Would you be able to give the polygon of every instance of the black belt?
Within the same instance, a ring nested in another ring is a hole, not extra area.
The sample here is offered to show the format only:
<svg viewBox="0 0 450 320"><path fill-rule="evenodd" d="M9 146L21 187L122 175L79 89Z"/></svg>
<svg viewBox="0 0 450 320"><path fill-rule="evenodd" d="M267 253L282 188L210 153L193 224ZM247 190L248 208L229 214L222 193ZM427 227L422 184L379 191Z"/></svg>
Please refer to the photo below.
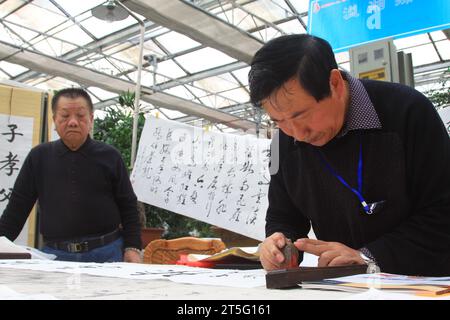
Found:
<svg viewBox="0 0 450 320"><path fill-rule="evenodd" d="M66 251L72 253L80 253L89 251L94 249L100 247L104 246L114 241L119 238L121 234L119 228L117 230L99 237L86 239L86 240L78 241L74 240L72 241L61 241L57 242L53 241L46 242L45 245L54 249Z"/></svg>

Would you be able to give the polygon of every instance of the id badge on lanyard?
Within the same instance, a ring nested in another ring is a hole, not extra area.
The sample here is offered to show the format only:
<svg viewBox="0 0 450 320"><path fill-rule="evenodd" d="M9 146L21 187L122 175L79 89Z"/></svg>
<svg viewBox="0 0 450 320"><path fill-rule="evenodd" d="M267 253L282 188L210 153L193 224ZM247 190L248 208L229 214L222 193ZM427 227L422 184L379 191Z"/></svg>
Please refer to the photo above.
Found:
<svg viewBox="0 0 450 320"><path fill-rule="evenodd" d="M326 167L342 184L353 192L358 198L366 214L370 215L379 210L384 206L385 200L371 203L367 203L364 198L362 194L363 174L363 170L362 147L362 135L360 135L360 146L359 150L358 171L358 188L356 189L352 187L344 180L342 176L337 173L334 169L326 160L324 156L320 151L316 149L318 153L320 158Z"/></svg>

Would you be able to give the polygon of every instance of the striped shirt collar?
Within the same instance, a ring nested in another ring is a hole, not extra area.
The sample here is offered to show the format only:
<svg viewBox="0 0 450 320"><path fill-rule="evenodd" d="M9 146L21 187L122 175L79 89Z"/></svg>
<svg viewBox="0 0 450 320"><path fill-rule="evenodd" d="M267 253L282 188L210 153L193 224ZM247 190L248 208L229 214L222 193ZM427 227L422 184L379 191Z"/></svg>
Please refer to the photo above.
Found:
<svg viewBox="0 0 450 320"><path fill-rule="evenodd" d="M344 125L343 127L337 136L342 137L352 130L363 129L381 129L382 127L379 118L367 92L360 80L352 76L348 73L344 72L349 85L350 102L345 119Z"/></svg>

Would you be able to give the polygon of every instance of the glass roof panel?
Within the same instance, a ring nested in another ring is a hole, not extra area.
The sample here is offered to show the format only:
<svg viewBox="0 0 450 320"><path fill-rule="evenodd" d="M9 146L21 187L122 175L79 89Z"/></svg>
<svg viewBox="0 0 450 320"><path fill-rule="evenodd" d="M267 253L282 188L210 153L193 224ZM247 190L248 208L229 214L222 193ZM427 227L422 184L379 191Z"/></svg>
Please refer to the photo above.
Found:
<svg viewBox="0 0 450 320"><path fill-rule="evenodd" d="M63 14L60 10L49 1L47 0L33 0L31 3L32 6L35 6L48 11L58 14Z"/></svg>
<svg viewBox="0 0 450 320"><path fill-rule="evenodd" d="M130 43L126 42L127 43L118 43L120 44L115 43L107 47L103 48L101 48L102 53L106 54L107 55L112 55L126 49L130 48ZM120 59L126 60L123 56ZM121 55L117 56L120 57L120 56Z"/></svg>
<svg viewBox="0 0 450 320"><path fill-rule="evenodd" d="M59 32L67 28L68 28L74 24L72 21L68 20L65 21L53 27L45 33L48 35L54 35L54 34ZM72 40L74 40L73 38Z"/></svg>
<svg viewBox="0 0 450 320"><path fill-rule="evenodd" d="M94 105L97 103L101 102L101 101L91 94L90 95L91 99Z"/></svg>
<svg viewBox="0 0 450 320"><path fill-rule="evenodd" d="M45 82L45 81L49 80L49 77L50 76L41 74L43 76L39 76L31 79L26 80L25 83L29 85L35 85L39 83Z"/></svg>
<svg viewBox="0 0 450 320"><path fill-rule="evenodd" d="M93 17L91 17L81 22L81 25L87 29L90 32L97 38L101 38L116 31L118 31L138 22L132 17L130 16L125 19L120 21L116 21L112 23Z"/></svg>
<svg viewBox="0 0 450 320"><path fill-rule="evenodd" d="M156 76L156 80L155 78L156 84L164 83L168 81L170 81L173 79L166 76L162 75L161 75L157 73Z"/></svg>
<svg viewBox="0 0 450 320"><path fill-rule="evenodd" d="M151 87L153 84L153 73L149 72L146 70L142 70L141 73L141 84L144 86ZM131 80L131 81L136 82L137 80L137 71L133 71L133 72L127 74L127 75ZM128 81L130 81L127 77L126 79Z"/></svg>
<svg viewBox="0 0 450 320"><path fill-rule="evenodd" d="M170 53L175 53L199 46L201 44L186 36L176 32L172 31L157 37L156 40L162 44L164 48L166 48Z"/></svg>
<svg viewBox="0 0 450 320"><path fill-rule="evenodd" d="M281 7L272 1L266 0L261 0L259 1L254 1L247 4L243 7L247 10L251 12L256 16L270 22L272 22L283 19L292 15L292 13Z"/></svg>
<svg viewBox="0 0 450 320"><path fill-rule="evenodd" d="M159 109L163 114L171 119L187 116L187 115L181 112L174 110L163 108L159 108Z"/></svg>
<svg viewBox="0 0 450 320"><path fill-rule="evenodd" d="M291 15L292 14L292 10L290 9L285 0L264 0L264 2L268 2L277 7L280 9L285 11L287 15Z"/></svg>
<svg viewBox="0 0 450 320"><path fill-rule="evenodd" d="M20 65L7 62L8 61L0 61L0 69L3 69L3 71L9 74L14 77L15 76L16 76L19 74L29 70L29 69L26 68Z"/></svg>
<svg viewBox="0 0 450 320"><path fill-rule="evenodd" d="M263 24L260 20L257 21L251 18L253 17L248 13L238 8L234 8L233 10L229 10L224 12L218 10L216 16L221 19L238 27L242 29L247 30Z"/></svg>
<svg viewBox="0 0 450 320"><path fill-rule="evenodd" d="M76 47L65 42L60 41L50 38L48 38L38 43L34 44L34 48L38 51L51 56L60 56L67 52L76 48Z"/></svg>
<svg viewBox="0 0 450 320"><path fill-rule="evenodd" d="M98 53L94 52L84 56L82 56L76 59L77 62L81 65L83 65L92 61L97 60L102 58L103 56Z"/></svg>
<svg viewBox="0 0 450 320"><path fill-rule="evenodd" d="M76 19L79 22L81 22L88 19L88 18L92 17L92 14L90 10L87 11L77 16Z"/></svg>
<svg viewBox="0 0 450 320"><path fill-rule="evenodd" d="M428 43L432 42L431 41L426 33L425 34L421 34L405 38L397 39L393 40L397 50L402 50L402 49L420 45Z"/></svg>
<svg viewBox="0 0 450 320"><path fill-rule="evenodd" d="M4 25L0 24L0 40L5 42L20 46L24 44L22 40L19 36L16 35L7 28Z"/></svg>
<svg viewBox="0 0 450 320"><path fill-rule="evenodd" d="M239 86L238 82L228 73L227 74L223 74L219 76L216 76L207 78L200 80L194 82L194 85L203 88L208 91L213 92L219 92L226 91L232 89L233 89Z"/></svg>
<svg viewBox="0 0 450 320"><path fill-rule="evenodd" d="M115 67L116 71L117 72L113 74L122 73L127 73L131 70L133 70L137 68L137 67L130 63L122 60L119 60L115 58L109 56L105 56L105 59ZM143 67L143 71L145 70Z"/></svg>
<svg viewBox="0 0 450 320"><path fill-rule="evenodd" d="M338 66L346 71L350 72L350 62L347 62L345 63L338 64L340 65Z"/></svg>
<svg viewBox="0 0 450 320"><path fill-rule="evenodd" d="M72 26L65 29L55 34L55 37L71 42L75 42L77 45L82 46L89 43L93 41L94 40L81 29L81 28L74 24L72 24Z"/></svg>
<svg viewBox="0 0 450 320"><path fill-rule="evenodd" d="M137 69L138 61L138 53L139 51L137 47L132 47L110 56L109 56L108 60L120 70L120 72L127 72L132 69ZM143 60L143 70L151 68L145 64L145 60Z"/></svg>
<svg viewBox="0 0 450 320"><path fill-rule="evenodd" d="M215 95L210 95L203 97L200 99L203 104L209 107L216 109L229 106L230 105L234 104L234 102L219 96Z"/></svg>
<svg viewBox="0 0 450 320"><path fill-rule="evenodd" d="M0 4L0 18L2 18L9 14L16 9L25 3L27 1L21 0L10 0L8 1L4 1L4 2Z"/></svg>
<svg viewBox="0 0 450 320"><path fill-rule="evenodd" d="M10 77L5 73L0 70L0 79L9 79Z"/></svg>
<svg viewBox="0 0 450 320"><path fill-rule="evenodd" d="M186 73L175 63L171 60L167 60L157 64L157 73L166 76L171 79L176 78L178 78L186 75ZM167 81L169 79L164 79L163 82Z"/></svg>
<svg viewBox="0 0 450 320"><path fill-rule="evenodd" d="M248 74L250 70L250 67L247 67L240 69L232 72L238 79L243 85L247 86L248 84Z"/></svg>
<svg viewBox="0 0 450 320"><path fill-rule="evenodd" d="M161 49L161 48L156 45L153 41L154 40L149 40L145 42L144 43L144 55L153 54L154 54L159 57L162 57L166 55Z"/></svg>
<svg viewBox="0 0 450 320"><path fill-rule="evenodd" d="M9 28L5 28L5 33L11 34L11 31L7 29L11 29L21 37L19 38L25 39L23 40L28 41L30 40L38 35L38 33L28 29L22 27L15 24L9 23L5 21L4 20L4 24ZM0 28L4 28L4 26L0 24ZM14 35L14 37L17 37L17 35ZM12 42L10 41L6 41L10 43ZM0 36L1 37L3 38L3 35Z"/></svg>
<svg viewBox="0 0 450 320"><path fill-rule="evenodd" d="M185 85L189 90L193 94L197 97L203 97L208 95L209 93L206 91L198 88L191 85Z"/></svg>
<svg viewBox="0 0 450 320"><path fill-rule="evenodd" d="M283 30L286 34L302 34L306 33L306 31L304 27L302 26L298 20L299 19L294 19L284 23L278 24L278 27Z"/></svg>
<svg viewBox="0 0 450 320"><path fill-rule="evenodd" d="M80 87L80 85L79 84L60 77L56 77L41 83L35 85L35 86L44 90L59 90L64 88L73 87Z"/></svg>
<svg viewBox="0 0 450 320"><path fill-rule="evenodd" d="M163 91L179 97L180 97L184 99L191 100L195 99L195 97L183 86L178 86Z"/></svg>
<svg viewBox="0 0 450 320"><path fill-rule="evenodd" d="M106 59L99 59L101 60L90 61L84 65L86 67L109 75L113 75L122 70L117 70L117 68Z"/></svg>
<svg viewBox="0 0 450 320"><path fill-rule="evenodd" d="M290 3L294 6L298 13L301 13L308 12L309 6L309 1L307 0L290 0Z"/></svg>
<svg viewBox="0 0 450 320"><path fill-rule="evenodd" d="M224 92L220 92L221 96L223 96L240 103L245 103L249 101L249 95L247 91L242 88L236 88L238 89L231 90Z"/></svg>
<svg viewBox="0 0 450 320"><path fill-rule="evenodd" d="M92 87L94 86L88 88L89 92L90 91L101 100L106 100L110 99L118 97L117 96L117 94L112 92L107 91L97 87Z"/></svg>
<svg viewBox="0 0 450 320"><path fill-rule="evenodd" d="M404 49L405 54L406 53L410 53L412 54L412 58L413 66L415 67L420 65L427 64L439 61L439 58L432 44L427 44L425 45L419 46L412 48Z"/></svg>
<svg viewBox="0 0 450 320"><path fill-rule="evenodd" d="M264 41L267 41L276 37L281 36L281 33L277 30L271 27L258 31L252 33L252 35Z"/></svg>
<svg viewBox="0 0 450 320"><path fill-rule="evenodd" d="M308 25L308 16L304 16L303 18L302 16L302 19L307 27Z"/></svg>
<svg viewBox="0 0 450 320"><path fill-rule="evenodd" d="M96 0L82 1L82 6L80 2L81 1L67 0L56 0L57 3L67 12L73 17L77 16L77 15L93 8L105 2L105 0Z"/></svg>
<svg viewBox="0 0 450 320"><path fill-rule="evenodd" d="M217 50L210 48L204 48L195 52L186 54L176 58L177 61L182 64L184 68L188 70L191 73L202 71L207 69L223 65L236 61L236 60L225 54Z"/></svg>
<svg viewBox="0 0 450 320"><path fill-rule="evenodd" d="M433 40L435 41L447 39L446 35L441 31L434 31L436 32L431 32L430 34Z"/></svg>
<svg viewBox="0 0 450 320"><path fill-rule="evenodd" d="M442 41L435 42L436 46L437 47L442 58L442 59L447 60L449 60L450 58L450 41L446 40Z"/></svg>
<svg viewBox="0 0 450 320"><path fill-rule="evenodd" d="M7 21L11 21L20 25L28 27L41 32L44 32L57 25L65 21L66 17L61 14L58 14L48 10L39 7L30 3L12 14L5 19ZM41 17L37 20L36 17Z"/></svg>
<svg viewBox="0 0 450 320"><path fill-rule="evenodd" d="M335 54L335 57L338 64L349 61L349 52L347 51L343 51L345 52L342 52Z"/></svg>
<svg viewBox="0 0 450 320"><path fill-rule="evenodd" d="M112 57L125 61L137 66L138 65L139 57L139 47L137 46L133 46L112 55ZM104 53L106 53L105 50Z"/></svg>

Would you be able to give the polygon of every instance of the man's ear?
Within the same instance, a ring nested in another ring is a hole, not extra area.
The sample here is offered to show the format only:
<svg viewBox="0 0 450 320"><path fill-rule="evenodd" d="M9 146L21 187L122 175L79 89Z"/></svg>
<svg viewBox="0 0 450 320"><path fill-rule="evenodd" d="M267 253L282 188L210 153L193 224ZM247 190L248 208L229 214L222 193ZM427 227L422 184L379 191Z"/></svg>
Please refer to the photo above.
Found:
<svg viewBox="0 0 450 320"><path fill-rule="evenodd" d="M90 114L90 130L92 130L94 125L94 114L92 111Z"/></svg>
<svg viewBox="0 0 450 320"><path fill-rule="evenodd" d="M332 69L330 73L330 79L329 81L331 93L332 96L337 94L337 98L342 96L345 89L344 79L343 78L341 72L337 69Z"/></svg>

